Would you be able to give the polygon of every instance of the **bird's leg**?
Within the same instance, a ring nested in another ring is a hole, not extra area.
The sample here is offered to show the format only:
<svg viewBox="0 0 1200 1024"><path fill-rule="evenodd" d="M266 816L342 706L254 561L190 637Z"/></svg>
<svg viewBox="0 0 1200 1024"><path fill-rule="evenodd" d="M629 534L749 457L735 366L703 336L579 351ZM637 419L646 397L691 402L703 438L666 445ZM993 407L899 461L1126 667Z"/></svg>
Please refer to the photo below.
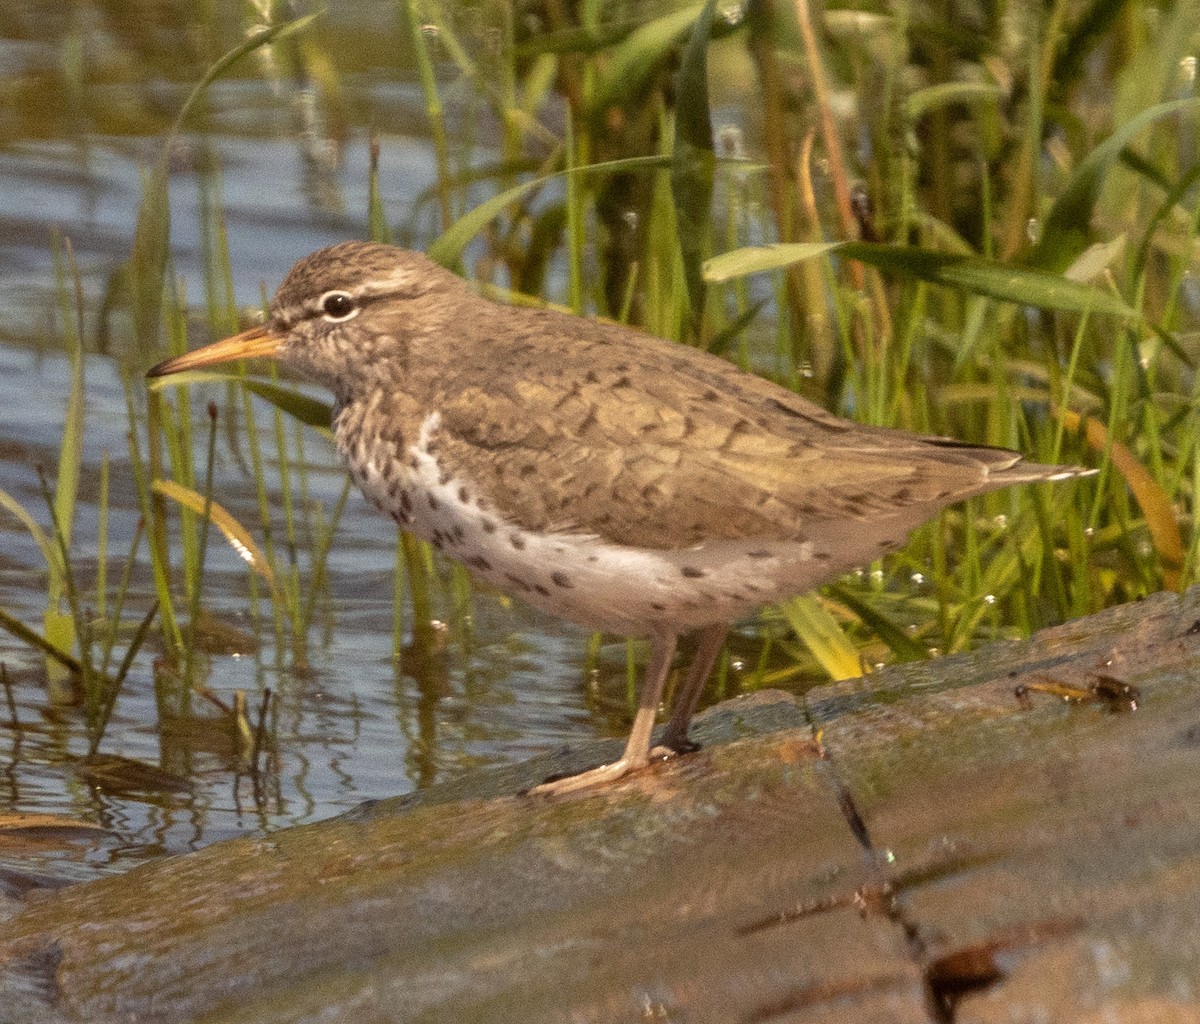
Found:
<svg viewBox="0 0 1200 1024"><path fill-rule="evenodd" d="M673 633L653 637L650 661L645 673L639 706L625 749L619 760L575 775L546 782L531 788L528 793L538 795L559 795L609 783L649 764L652 733L665 682L671 666L678 638Z"/></svg>
<svg viewBox="0 0 1200 1024"><path fill-rule="evenodd" d="M696 748L688 738L689 725L702 691L730 630L727 623L718 623L705 628L702 633L685 682L676 695L673 712L660 743L652 752L652 756L668 756L673 753L684 753Z"/></svg>

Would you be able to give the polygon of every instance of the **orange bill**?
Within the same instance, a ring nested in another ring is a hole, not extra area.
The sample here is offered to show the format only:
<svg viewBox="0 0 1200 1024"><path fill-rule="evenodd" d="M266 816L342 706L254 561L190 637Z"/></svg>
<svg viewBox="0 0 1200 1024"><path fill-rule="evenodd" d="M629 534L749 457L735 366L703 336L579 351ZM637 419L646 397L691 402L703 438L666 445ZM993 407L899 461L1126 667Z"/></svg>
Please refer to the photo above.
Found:
<svg viewBox="0 0 1200 1024"><path fill-rule="evenodd" d="M276 356L283 339L263 324L249 329L236 335L173 358L166 359L147 370L147 377L160 377L188 370L198 369L235 360Z"/></svg>

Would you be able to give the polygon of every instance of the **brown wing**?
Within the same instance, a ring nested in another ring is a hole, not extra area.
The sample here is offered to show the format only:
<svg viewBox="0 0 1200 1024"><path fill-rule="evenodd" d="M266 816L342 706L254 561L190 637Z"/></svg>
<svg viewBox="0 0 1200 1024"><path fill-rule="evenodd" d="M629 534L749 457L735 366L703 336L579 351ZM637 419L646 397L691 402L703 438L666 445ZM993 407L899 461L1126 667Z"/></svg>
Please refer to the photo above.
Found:
<svg viewBox="0 0 1200 1024"><path fill-rule="evenodd" d="M540 340L533 363L508 366L491 390L472 386L442 396L438 452L473 479L501 512L530 529L567 529L630 545L658 548L687 547L709 540L788 540L810 535L820 522L924 517L911 514L1002 484L987 477L1018 462L1016 454L862 426L839 419L788 391L698 351L611 328L598 345L596 333L556 353L547 333ZM555 339L587 322L559 317Z"/></svg>

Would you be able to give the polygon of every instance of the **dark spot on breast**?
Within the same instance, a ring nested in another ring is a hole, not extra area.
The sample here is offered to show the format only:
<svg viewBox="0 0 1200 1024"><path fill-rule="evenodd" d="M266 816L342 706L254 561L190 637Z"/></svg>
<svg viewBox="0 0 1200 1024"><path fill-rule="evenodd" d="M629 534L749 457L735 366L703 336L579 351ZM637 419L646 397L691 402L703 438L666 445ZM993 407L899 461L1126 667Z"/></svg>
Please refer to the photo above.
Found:
<svg viewBox="0 0 1200 1024"><path fill-rule="evenodd" d="M409 491L406 489L401 491L400 497L399 499L401 508L407 513L412 512L412 500Z"/></svg>
<svg viewBox="0 0 1200 1024"><path fill-rule="evenodd" d="M527 544L526 540L520 534L514 533L509 535L509 541L512 547L517 550L523 550L526 548Z"/></svg>
<svg viewBox="0 0 1200 1024"><path fill-rule="evenodd" d="M828 561L831 556L829 552L817 550L813 552L812 557L814 560L823 561Z"/></svg>
<svg viewBox="0 0 1200 1024"><path fill-rule="evenodd" d="M531 588L527 581L511 573L505 573L505 579L523 592L529 592Z"/></svg>
<svg viewBox="0 0 1200 1024"><path fill-rule="evenodd" d="M473 556L467 560L467 564L472 567L484 571L489 571L493 568L491 564L484 556Z"/></svg>
<svg viewBox="0 0 1200 1024"><path fill-rule="evenodd" d="M613 389L620 389L629 388L631 384L630 378L626 375L622 375L613 382L610 387Z"/></svg>
<svg viewBox="0 0 1200 1024"><path fill-rule="evenodd" d="M558 571L551 573L551 579L554 584L562 588L573 588L574 585L566 574Z"/></svg>
<svg viewBox="0 0 1200 1024"><path fill-rule="evenodd" d="M437 510L439 507L439 502L432 492L427 492L426 496L429 507L432 510Z"/></svg>
<svg viewBox="0 0 1200 1024"><path fill-rule="evenodd" d="M534 584L533 589L539 594L543 596L550 596L550 591L544 585L538 584Z"/></svg>
<svg viewBox="0 0 1200 1024"><path fill-rule="evenodd" d="M462 503L467 505L470 501L470 496L468 488L464 486L460 486L458 490L458 500Z"/></svg>
<svg viewBox="0 0 1200 1024"><path fill-rule="evenodd" d="M440 551L444 548L444 541L440 531L435 531L431 542L434 548Z"/></svg>
<svg viewBox="0 0 1200 1024"><path fill-rule="evenodd" d="M588 556L587 561L590 563L595 563L599 561L599 556L593 554Z"/></svg>
<svg viewBox="0 0 1200 1024"><path fill-rule="evenodd" d="M703 578L707 575L705 571L697 567L684 565L680 571L683 576L689 578Z"/></svg>
<svg viewBox="0 0 1200 1024"><path fill-rule="evenodd" d="M598 383L598 376L594 370L588 370L585 375L585 380L587 383L594 384Z"/></svg>
<svg viewBox="0 0 1200 1024"><path fill-rule="evenodd" d="M764 559L773 557L773 552L766 549L758 549L747 552L748 557L756 559Z"/></svg>
<svg viewBox="0 0 1200 1024"><path fill-rule="evenodd" d="M661 612L665 612L667 610L667 606L665 604L658 602L651 602L650 607L653 610Z"/></svg>
<svg viewBox="0 0 1200 1024"><path fill-rule="evenodd" d="M462 544L466 535L464 529L461 525L454 525L452 532L453 539L456 544Z"/></svg>
<svg viewBox="0 0 1200 1024"><path fill-rule="evenodd" d="M538 475L538 469L536 465L532 463L527 463L519 469L519 476L526 479Z"/></svg>
<svg viewBox="0 0 1200 1024"><path fill-rule="evenodd" d="M701 398L705 401L712 402L716 402L720 400L720 395L713 389L709 388L702 393Z"/></svg>
<svg viewBox="0 0 1200 1024"><path fill-rule="evenodd" d="M439 485L444 486L450 482L451 478L451 474L445 470L439 471L438 480Z"/></svg>
<svg viewBox="0 0 1200 1024"><path fill-rule="evenodd" d="M493 534L497 528L495 521L486 517L480 520L483 531L488 534Z"/></svg>

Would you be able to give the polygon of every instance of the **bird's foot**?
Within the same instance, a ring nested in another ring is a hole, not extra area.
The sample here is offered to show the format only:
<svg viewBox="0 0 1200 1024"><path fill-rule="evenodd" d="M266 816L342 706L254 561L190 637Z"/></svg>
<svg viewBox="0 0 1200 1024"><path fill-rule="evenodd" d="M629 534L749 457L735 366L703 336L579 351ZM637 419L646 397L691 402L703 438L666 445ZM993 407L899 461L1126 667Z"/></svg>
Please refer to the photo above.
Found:
<svg viewBox="0 0 1200 1024"><path fill-rule="evenodd" d="M678 736L666 732L660 742L650 752L650 759L655 760L666 760L681 755L695 752L701 749L701 744L689 739L686 735Z"/></svg>
<svg viewBox="0 0 1200 1024"><path fill-rule="evenodd" d="M529 795L552 795L556 796L602 786L618 780L631 773L646 767L649 762L647 758L634 758L622 757L617 761L573 775L552 779L532 787L525 792Z"/></svg>

